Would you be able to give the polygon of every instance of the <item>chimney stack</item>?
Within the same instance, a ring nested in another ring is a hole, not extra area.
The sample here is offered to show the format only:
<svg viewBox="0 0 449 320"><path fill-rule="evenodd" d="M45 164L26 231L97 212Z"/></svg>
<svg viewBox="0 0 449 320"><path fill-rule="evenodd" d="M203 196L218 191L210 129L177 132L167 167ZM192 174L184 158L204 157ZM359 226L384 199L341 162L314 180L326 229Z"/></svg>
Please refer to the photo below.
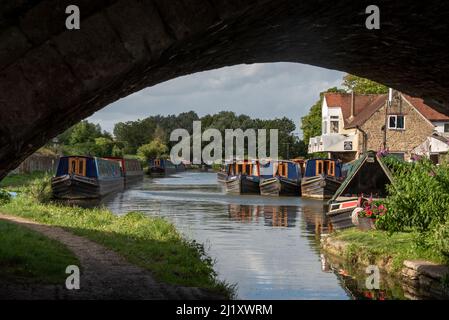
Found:
<svg viewBox="0 0 449 320"><path fill-rule="evenodd" d="M352 89L351 96L351 102L350 119L352 120L355 116L355 95L353 90Z"/></svg>

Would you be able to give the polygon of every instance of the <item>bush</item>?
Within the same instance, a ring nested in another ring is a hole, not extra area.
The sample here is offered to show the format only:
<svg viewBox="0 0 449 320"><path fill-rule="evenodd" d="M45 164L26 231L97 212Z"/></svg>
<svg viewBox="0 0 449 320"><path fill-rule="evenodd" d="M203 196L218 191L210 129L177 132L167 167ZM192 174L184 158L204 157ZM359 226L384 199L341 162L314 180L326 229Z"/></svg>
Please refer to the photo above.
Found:
<svg viewBox="0 0 449 320"><path fill-rule="evenodd" d="M6 190L0 189L0 206L6 204L10 202L11 198L11 196Z"/></svg>
<svg viewBox="0 0 449 320"><path fill-rule="evenodd" d="M25 192L33 199L41 203L45 203L51 200L52 196L51 182L51 178L50 174L45 176L34 180L25 188Z"/></svg>
<svg viewBox="0 0 449 320"><path fill-rule="evenodd" d="M430 245L437 250L442 254L447 257L449 257L449 220L444 223L439 225L432 231L428 240L429 245Z"/></svg>
<svg viewBox="0 0 449 320"><path fill-rule="evenodd" d="M429 160L424 160L413 163L407 163L398 161L387 157L384 161L393 172L394 180L394 184L388 187L389 196L387 198L386 205L388 209L388 213L379 220L376 226L392 232L396 231L415 230L421 232L425 232L440 224L444 223L449 217L449 166L435 166Z"/></svg>

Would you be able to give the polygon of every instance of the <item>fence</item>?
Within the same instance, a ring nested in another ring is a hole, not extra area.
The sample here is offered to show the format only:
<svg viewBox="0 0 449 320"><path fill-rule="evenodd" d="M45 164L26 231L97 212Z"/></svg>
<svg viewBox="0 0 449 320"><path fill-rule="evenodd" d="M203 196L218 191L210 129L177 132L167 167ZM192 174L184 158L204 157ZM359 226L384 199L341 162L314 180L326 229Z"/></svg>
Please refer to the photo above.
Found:
<svg viewBox="0 0 449 320"><path fill-rule="evenodd" d="M34 154L29 157L16 168L12 173L21 174L26 173L30 173L38 171L45 172L54 173L56 170L58 164L59 158L56 156L38 154Z"/></svg>

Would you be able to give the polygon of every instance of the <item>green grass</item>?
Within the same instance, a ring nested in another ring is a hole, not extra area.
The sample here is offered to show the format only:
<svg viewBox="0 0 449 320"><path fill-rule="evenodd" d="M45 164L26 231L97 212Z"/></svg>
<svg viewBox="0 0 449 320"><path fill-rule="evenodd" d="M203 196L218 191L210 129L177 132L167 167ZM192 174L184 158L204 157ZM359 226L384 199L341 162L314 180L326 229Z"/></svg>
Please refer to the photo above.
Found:
<svg viewBox="0 0 449 320"><path fill-rule="evenodd" d="M76 207L70 207L57 204L41 204L24 196L20 196L0 208L0 212L23 217L47 224L60 226L76 234L90 239L120 253L130 262L152 271L156 278L167 283L205 288L232 298L234 293L233 286L217 280L213 265L213 261L206 255L202 246L196 243L185 240L172 224L162 218L151 218L135 212L120 217L103 208L87 209Z"/></svg>
<svg viewBox="0 0 449 320"><path fill-rule="evenodd" d="M34 173L26 174L11 174L7 176L2 180L0 182L0 188L2 188L6 189L10 191L18 191L23 187L25 187L29 185L34 181L37 179L41 179L47 175L47 173L43 172L32 172Z"/></svg>
<svg viewBox="0 0 449 320"><path fill-rule="evenodd" d="M379 263L379 261L390 264L391 271L396 272L400 271L404 260L424 260L446 264L448 263L447 259L437 251L428 246L420 245L417 239L417 234L412 232L408 233L404 232L394 233L390 235L386 232L377 230L367 231L361 231L353 228L337 232L331 238L347 242L349 245L346 251L346 258L351 261L365 263Z"/></svg>
<svg viewBox="0 0 449 320"><path fill-rule="evenodd" d="M33 231L6 221L0 220L0 262L1 276L3 280L9 280L27 283L63 284L68 275L64 273L68 265L80 265L76 257L64 246L58 242L45 237Z"/></svg>

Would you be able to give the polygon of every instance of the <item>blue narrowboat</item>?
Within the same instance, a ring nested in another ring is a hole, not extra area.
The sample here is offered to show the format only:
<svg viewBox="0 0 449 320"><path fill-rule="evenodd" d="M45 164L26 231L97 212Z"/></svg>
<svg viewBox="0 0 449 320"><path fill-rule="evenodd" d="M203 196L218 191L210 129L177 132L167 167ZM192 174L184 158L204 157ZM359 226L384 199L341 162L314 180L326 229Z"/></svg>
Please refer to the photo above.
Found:
<svg viewBox="0 0 449 320"><path fill-rule="evenodd" d="M53 196L60 199L86 199L99 198L108 194L122 190L124 187L124 177L120 165L117 161L100 158L83 156L67 156L60 158L56 175L51 181Z"/></svg>
<svg viewBox="0 0 449 320"><path fill-rule="evenodd" d="M227 172L228 174L225 182L226 192L232 194L260 194L260 188L259 184L260 180L259 173L259 161L241 160L243 161L234 161L227 166Z"/></svg>
<svg viewBox="0 0 449 320"><path fill-rule="evenodd" d="M311 159L307 161L304 176L301 183L302 196L305 197L320 199L330 199L341 185L344 179L341 162L334 159Z"/></svg>
<svg viewBox="0 0 449 320"><path fill-rule="evenodd" d="M153 159L149 160L148 167L148 171L151 176L163 176L172 174L176 173L176 167L170 160L161 158L156 158L158 159Z"/></svg>
<svg viewBox="0 0 449 320"><path fill-rule="evenodd" d="M301 196L301 168L299 164L292 161L284 160L279 160L277 161L272 161L272 174L267 179L261 171L260 191L261 195L274 196Z"/></svg>

